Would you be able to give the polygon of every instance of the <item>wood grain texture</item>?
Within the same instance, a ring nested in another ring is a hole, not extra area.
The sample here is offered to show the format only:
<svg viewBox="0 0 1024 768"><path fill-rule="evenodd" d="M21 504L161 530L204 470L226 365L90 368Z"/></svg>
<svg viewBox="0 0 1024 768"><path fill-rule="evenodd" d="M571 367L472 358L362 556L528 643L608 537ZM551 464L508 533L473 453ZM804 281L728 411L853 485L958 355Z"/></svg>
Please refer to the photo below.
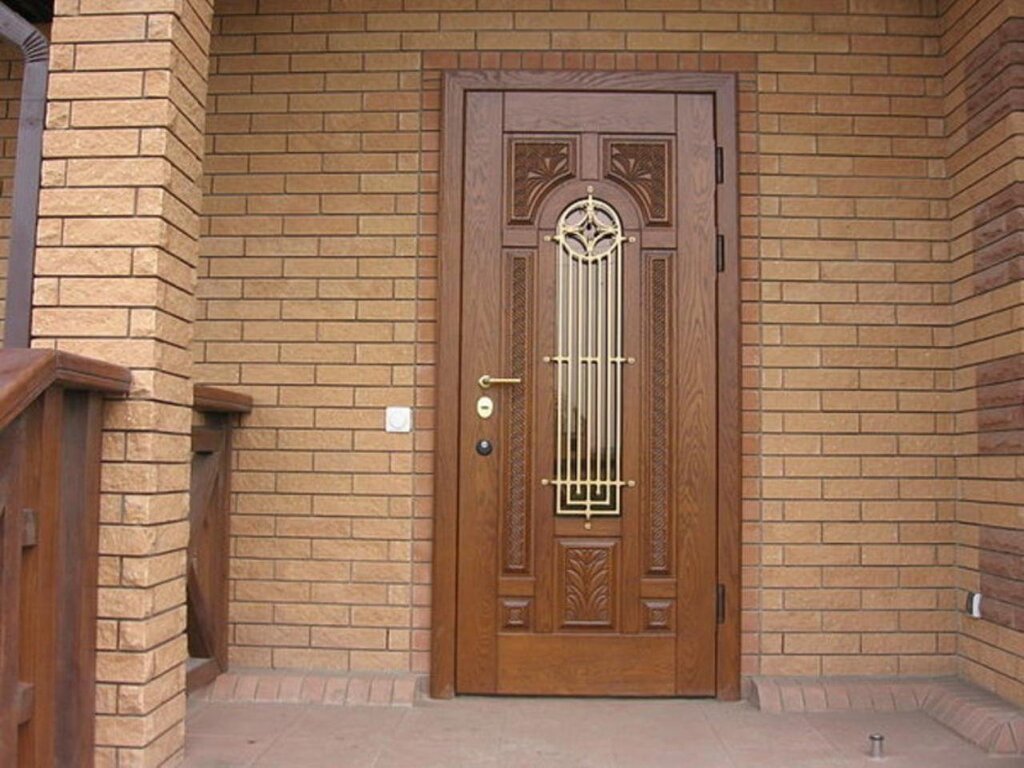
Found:
<svg viewBox="0 0 1024 768"><path fill-rule="evenodd" d="M673 420L671 424L678 595L677 693L713 695L716 689L715 607L716 561L715 551L717 467L715 458L717 418L716 322L715 309L715 235L714 102L710 96L678 95L677 100L679 135L678 166L679 188L678 213L680 246L676 253L673 284L674 302L671 366Z"/></svg>
<svg viewBox="0 0 1024 768"><path fill-rule="evenodd" d="M39 512L39 534L37 546L24 551L21 602L20 681L34 685L37 694L32 717L19 735L19 765L56 766L55 744L46 736L55 732L57 713L57 651L61 575L61 484L60 469L62 449L59 438L37 442L38 435L60 435L64 401L58 388L50 388L44 392L33 409L22 472L28 484L24 502Z"/></svg>
<svg viewBox="0 0 1024 768"><path fill-rule="evenodd" d="M508 222L515 224L531 224L539 205L546 195L560 183L576 176L578 157L577 143L574 137L555 137L537 138L524 137L510 140L507 153L508 163L506 200L509 208Z"/></svg>
<svg viewBox="0 0 1024 768"><path fill-rule="evenodd" d="M522 598L502 598L502 617L501 627L503 631L529 630L531 626L531 611L532 599L528 597Z"/></svg>
<svg viewBox="0 0 1024 768"><path fill-rule="evenodd" d="M22 476L20 463L24 455L26 416L22 415L0 433L0 592L4 597L0 605L0 765L17 765L18 728L22 720L14 705L20 686L24 684L19 678L20 612L22 568Z"/></svg>
<svg viewBox="0 0 1024 768"><path fill-rule="evenodd" d="M671 452L669 427L673 413L670 400L669 342L671 333L671 269L670 254L656 252L644 254L642 303L647 313L642 321L644 330L643 348L644 401L647 405L643 412L643 448L647 454L647 464L641 493L644 499L642 514L644 569L648 575L669 576L675 559L671 543L674 537L673 522L673 474L668 466Z"/></svg>
<svg viewBox="0 0 1024 768"><path fill-rule="evenodd" d="M644 631L670 631L674 629L675 623L674 619L675 611L674 601L666 599L655 600L645 599L643 603L644 609L644 618L643 627Z"/></svg>
<svg viewBox="0 0 1024 768"><path fill-rule="evenodd" d="M61 569L57 603L56 712L56 765L88 765L93 757L94 728L93 723L96 695L95 670L96 649L94 638L97 616L100 476L101 471L103 398L97 392L63 392L63 430L60 473L61 493Z"/></svg>
<svg viewBox="0 0 1024 768"><path fill-rule="evenodd" d="M740 306L739 176L738 116L736 78L726 75L718 83L715 92L715 131L717 145L723 150L724 180L716 189L717 227L725 242L725 270L717 276L717 377L718 411L717 443L718 477L717 492L718 508L717 563L718 582L724 586L726 603L717 634L717 689L719 699L736 700L740 698L741 588L741 401Z"/></svg>
<svg viewBox="0 0 1024 768"><path fill-rule="evenodd" d="M191 472L187 582L187 637L190 658L208 660L210 664L199 664L188 674L187 683L189 689L209 682L211 671L224 672L228 667L228 639L230 535L230 518L232 494L232 454L234 419L252 410L252 397L231 390L197 385L194 391L194 410L206 420L192 430L192 465Z"/></svg>
<svg viewBox="0 0 1024 768"><path fill-rule="evenodd" d="M461 682L463 655L460 645L457 664L453 628L463 624L461 615L463 574L454 575L451 569L464 543L477 540L473 533L458 533L465 522L458 517L468 509L479 509L487 504L487 495L475 490L470 500L460 490L459 468L470 458L471 441L465 439L471 430L460 424L460 411L467 414L478 393L472 388L475 378L466 368L467 341L463 335L464 329L480 327L466 315L469 307L461 297L472 295L475 289L468 290L463 276L464 260L471 251L480 251L477 247L463 249L463 204L475 199L461 182L464 156L466 109L470 97L476 92L533 91L539 90L582 91L592 87L606 91L651 91L673 94L693 91L705 93L714 100L712 141L723 145L726 157L727 182L709 192L714 196L713 215L731 250L727 251L727 272L725 278L711 279L712 309L717 304L717 317L712 314L710 328L716 343L709 345L712 356L717 346L717 367L713 362L712 369L726 367L718 376L717 410L712 399L711 429L713 433L712 452L716 444L719 469L717 491L712 484L712 508L717 504L721 513L717 529L717 545L714 525L711 532L710 547L715 554L709 561L718 566L718 581L726 583L732 596L737 598L739 593L739 420L739 375L738 337L739 319L738 288L738 242L735 174L736 170L735 88L733 76L724 75L678 75L674 73L656 73L554 72L550 73L473 71L447 74L444 79L444 94L441 208L440 309L441 314L439 384L440 390L460 395L440 399L438 406L438 465L435 499L434 594L432 630L432 673L431 690L434 695L452 695L457 674ZM551 632L554 624L555 583L547 575L546 568L540 568L536 578L513 582L508 579L498 579L486 573L472 581L488 584L491 590L489 618L475 617L472 621L478 627L507 615L508 607L498 610L493 597L496 589L504 596L502 601L533 598L530 620L536 632ZM719 696L735 697L739 691L738 599L727 602L726 620L715 638L712 624L712 640L711 693L717 688ZM506 644L506 640L515 639L521 643L538 637L517 627L507 635L498 635L495 650L485 643L475 645L468 662L481 670L479 649L485 654L495 653L499 660L497 677L493 683L496 690L514 690L527 683L510 681L509 676L516 677L515 667L525 658L516 655L518 646ZM630 606L636 631L651 626L651 601L671 602L675 597L675 587L637 580L635 584L635 605ZM536 277L538 314L534 339L540 350L546 351L543 326L550 318L544 305L554 302L554 295L545 296L555 275L545 276L543 266L538 262ZM547 521L547 515L541 514L537 520L535 555L541 564L555 552L545 553L546 541L553 541L555 534L554 520ZM661 683L655 693L662 695L675 693L675 640L669 635L656 638L670 642L666 676L669 685ZM547 404L552 404L546 385L538 384L536 391L538 415L534 418L535 428L540 431L545 425ZM640 236L643 247L674 246L674 240L666 241L662 232L656 236L645 231ZM528 235L521 233L504 241L506 247L529 248L533 243ZM582 153L586 146L600 147L599 135L592 131L580 135ZM535 489L533 493L537 504L551 503L551 491ZM546 467L543 447L537 445L536 465L542 473ZM714 566L711 581L704 600L714 609ZM530 670L521 672L537 681L548 680L546 690L551 686L547 675ZM663 622L666 611L674 619L674 605L669 608L657 604L660 617L654 623ZM560 193L556 189L544 203L546 211L557 203ZM581 533L571 529L570 521L558 521L569 535ZM555 645L544 645L543 654L558 653ZM581 170L598 165L581 158ZM633 669L627 676L635 683L639 671ZM637 276L634 289L639 300L640 282ZM505 94L510 104L517 98L517 94ZM475 361L481 361L480 350L474 349ZM456 578L460 585L457 603L455 585ZM653 662L649 671L659 669L659 662ZM624 551L623 564L632 558ZM541 661L533 666L546 667L547 661ZM477 192L477 199L486 197L486 192ZM713 173L713 152L708 159ZM619 533L629 537L627 526ZM464 434L460 450L460 425ZM637 547L636 562L639 568L640 555ZM640 594L645 594L646 603L641 604ZM723 487L730 482L736 483L734 488ZM543 639L559 640L557 634ZM734 435L724 434L731 428L736 431ZM724 317L732 310L736 317ZM733 659L723 658L728 654L735 654ZM501 190L500 178L495 187ZM674 125L667 133L675 133ZM460 484L465 489L465 477ZM713 656L719 656L717 666ZM564 133L564 127L556 128ZM500 160L495 166L502 167ZM548 671L557 670L555 665Z"/></svg>
<svg viewBox="0 0 1024 768"><path fill-rule="evenodd" d="M505 448L500 443L500 419L481 420L475 416L475 402L483 392L477 384L480 375L507 376L503 368L501 321L503 265L500 237L502 217L502 178L504 142L500 129L503 106L502 93L469 93L466 108L463 240L465 244L463 294L471 298L462 303L463 327L461 356L459 470L458 584L459 608L457 619L458 651L457 684L460 691L479 693L496 692L497 595L499 516L501 501L501 466ZM508 387L490 390L499 410L507 405ZM495 446L491 456L478 455L476 445L485 439Z"/></svg>
<svg viewBox="0 0 1024 768"><path fill-rule="evenodd" d="M618 562L618 542L605 540L569 539L559 539L558 572L560 576L558 617L561 629L615 629L617 622L617 606L620 577Z"/></svg>
<svg viewBox="0 0 1024 768"><path fill-rule="evenodd" d="M195 384L193 392L193 406L196 411L207 413L234 413L238 414L251 413L253 406L253 398L247 394L209 385Z"/></svg>
<svg viewBox="0 0 1024 768"><path fill-rule="evenodd" d="M67 388L94 391L110 395L126 395L131 385L131 372L122 367L72 354L51 350L0 349L0 430L4 427L49 387L54 384L59 384Z"/></svg>
<svg viewBox="0 0 1024 768"><path fill-rule="evenodd" d="M630 98L634 106L623 112L610 106L609 99L605 94L575 91L559 95L557 108L552 109L551 101L540 94L511 92L507 95L506 130L515 132L560 131L585 132L652 132L672 133L675 127L674 102L671 94L634 94Z"/></svg>
<svg viewBox="0 0 1024 768"><path fill-rule="evenodd" d="M507 634L498 639L499 653L504 661L497 686L498 692L506 694L530 694L542 689L551 695L664 696L674 693L675 650L673 637L630 636L534 635Z"/></svg>
<svg viewBox="0 0 1024 768"><path fill-rule="evenodd" d="M618 183L630 192L642 209L647 224L671 225L671 207L674 185L673 181L672 142L666 139L641 139L617 138L605 139L602 154L602 161L605 177Z"/></svg>
<svg viewBox="0 0 1024 768"><path fill-rule="evenodd" d="M724 96L735 95L735 76L727 73L701 73L633 71L579 70L532 71L526 70L493 70L481 69L452 71L445 74L445 89L458 99L456 92L479 91L520 91L524 90L571 91L698 93L709 93ZM445 100L445 107L456 106ZM674 126L667 131L674 132Z"/></svg>
<svg viewBox="0 0 1024 768"><path fill-rule="evenodd" d="M436 404L434 508L432 562L430 693L434 698L451 698L455 692L459 418L461 402L460 385L460 366L462 242L461 228L465 87L459 78L446 73L442 81L441 161L439 198L438 331L437 391L450 394L438 399Z"/></svg>
<svg viewBox="0 0 1024 768"><path fill-rule="evenodd" d="M95 684L99 514L103 395L126 392L131 378L126 370L84 358L39 350L7 350L0 354L0 391L5 407L5 425L0 431L0 583L6 596L0 608L0 764L25 767L92 766L94 748Z"/></svg>
<svg viewBox="0 0 1024 768"><path fill-rule="evenodd" d="M507 392L503 417L502 444L508 448L504 453L502 538L503 572L513 574L527 574L530 570L532 535L531 471L530 464L532 407L523 387L517 387ZM507 268L505 278L508 311L501 314L506 327L505 365L503 370L510 376L532 381L533 374L531 337L533 329L533 254L529 252L510 252L506 257Z"/></svg>

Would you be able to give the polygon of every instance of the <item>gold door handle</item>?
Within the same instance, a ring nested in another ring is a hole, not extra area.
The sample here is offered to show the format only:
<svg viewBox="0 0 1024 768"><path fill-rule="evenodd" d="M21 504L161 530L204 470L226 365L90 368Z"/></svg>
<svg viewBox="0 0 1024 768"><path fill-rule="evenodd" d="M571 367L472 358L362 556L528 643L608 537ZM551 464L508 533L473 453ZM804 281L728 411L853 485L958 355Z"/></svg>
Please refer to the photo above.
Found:
<svg viewBox="0 0 1024 768"><path fill-rule="evenodd" d="M523 383L521 378L508 378L494 377L484 374L478 380L479 386L484 390L496 385L514 385Z"/></svg>

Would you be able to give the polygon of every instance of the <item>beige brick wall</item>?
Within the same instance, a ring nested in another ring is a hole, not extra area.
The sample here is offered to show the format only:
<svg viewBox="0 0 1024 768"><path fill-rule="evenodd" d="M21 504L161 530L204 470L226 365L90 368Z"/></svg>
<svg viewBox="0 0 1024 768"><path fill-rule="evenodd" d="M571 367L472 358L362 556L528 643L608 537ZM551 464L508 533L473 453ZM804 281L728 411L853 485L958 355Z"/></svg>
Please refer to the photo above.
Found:
<svg viewBox="0 0 1024 768"><path fill-rule="evenodd" d="M191 380L250 390L258 406L240 433L232 563L232 661L237 665L426 671L428 655L439 72L447 68L514 68L724 70L740 75L744 392L744 673L749 674L962 674L1023 703L1024 641L1017 630L957 617L957 600L983 582L984 530L1020 530L1020 434L993 444L988 382L996 369L1013 384L1021 349L1021 283L1015 267L991 271L993 232L1019 244L1019 209L992 208L1021 185L1021 107L1010 100L986 112L985 41L1021 13L1020 0L218 0L212 20L212 0L58 0L55 23L34 316L35 340L133 367L133 397L110 408L105 448L99 643L99 764L149 767L180 758L183 731L184 587ZM13 53L0 56L0 180L8 179L16 123ZM416 405L416 433L384 435L383 406ZM210 25L214 29L209 100L205 91ZM1 181L0 221L7 215L10 183Z"/></svg>
<svg viewBox="0 0 1024 768"><path fill-rule="evenodd" d="M232 661L238 665L426 671L428 646L434 273L439 69L486 67L726 70L740 73L744 380L744 672L775 674L924 674L953 672L955 655L953 392L941 20L932 0L498 0L362 2L219 0L214 30L195 375L254 393L258 407L241 432L232 564ZM417 404L415 438L383 434L383 406Z"/></svg>
<svg viewBox="0 0 1024 768"><path fill-rule="evenodd" d="M759 197L746 203L759 214L758 258L748 261L750 282L744 311L752 321L746 345L748 422L746 477L750 523L746 530L747 584L758 585L759 612L750 611L749 624L761 631L747 650L759 655L763 674L937 674L951 671L955 628L951 587L952 535L948 328L940 63L936 58L938 26L929 3L853 3L850 17L820 16L802 36L777 39L775 52L759 55ZM755 658L746 671L759 669Z"/></svg>
<svg viewBox="0 0 1024 768"><path fill-rule="evenodd" d="M1006 541L1016 531L1018 565L1024 541L1024 483L1024 422L1019 415L1024 384L1024 289L1020 268L1024 252L1024 168L1024 100L1006 85L1014 77L1019 83L1024 64L1011 44L1024 38L1024 5L1006 0L950 0L942 8L946 129L949 139L950 212L957 463L958 587L986 592L992 584L984 575L994 540ZM1018 620L1004 613L995 621L962 618L958 647L961 674L1024 705L1024 597L1018 597ZM1024 574L1017 568L1017 591L1024 596ZM995 590L985 598L997 610Z"/></svg>
<svg viewBox="0 0 1024 768"><path fill-rule="evenodd" d="M53 32L32 332L35 346L53 346L131 367L134 379L130 398L107 407L103 453L99 580L97 765L146 768L178 760L184 744L185 579L190 447L193 294L198 251L201 166L212 0L155 0L127 3L117 0L57 0Z"/></svg>

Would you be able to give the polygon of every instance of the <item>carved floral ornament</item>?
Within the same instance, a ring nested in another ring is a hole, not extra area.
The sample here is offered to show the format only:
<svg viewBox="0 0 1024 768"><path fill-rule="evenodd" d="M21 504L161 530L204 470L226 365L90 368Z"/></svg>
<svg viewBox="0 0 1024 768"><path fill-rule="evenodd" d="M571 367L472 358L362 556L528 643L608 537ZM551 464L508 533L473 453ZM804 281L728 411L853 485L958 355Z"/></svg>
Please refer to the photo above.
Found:
<svg viewBox="0 0 1024 768"><path fill-rule="evenodd" d="M509 150L510 163L508 200L510 208L509 219L512 224L527 224L532 223L541 202L545 196L561 183L576 176L577 156L575 138L543 140L523 139L511 139Z"/></svg>
<svg viewBox="0 0 1024 768"><path fill-rule="evenodd" d="M671 223L670 209L671 157L670 140L618 140L606 139L604 155L604 177L619 184L633 196L642 210L646 223L656 225L667 225Z"/></svg>
<svg viewBox="0 0 1024 768"><path fill-rule="evenodd" d="M602 177L619 185L635 199L647 224L658 226L671 225L672 195L672 139L646 139L604 138L602 153ZM510 140L508 152L508 219L510 224L532 224L544 198L562 183L578 176L578 143L575 137L555 138L515 138Z"/></svg>

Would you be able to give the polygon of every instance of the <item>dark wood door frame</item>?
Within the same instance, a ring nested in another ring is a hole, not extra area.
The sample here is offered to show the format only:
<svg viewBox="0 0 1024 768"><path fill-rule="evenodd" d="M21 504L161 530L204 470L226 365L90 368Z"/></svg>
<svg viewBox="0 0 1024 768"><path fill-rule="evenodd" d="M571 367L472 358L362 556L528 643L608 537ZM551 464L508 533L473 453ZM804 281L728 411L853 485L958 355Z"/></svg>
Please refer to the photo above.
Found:
<svg viewBox="0 0 1024 768"><path fill-rule="evenodd" d="M466 94L471 91L557 90L580 91L704 93L714 96L716 141L724 156L724 175L716 195L718 230L725 240L725 267L717 282L718 388L718 583L724 587L726 598L716 641L718 698L737 699L740 692L740 572L741 488L739 235L738 220L738 167L736 81L732 74L559 71L546 72L478 70L446 72L443 81L439 239L439 315L437 389L436 418L431 667L430 693L436 698L449 698L455 695L457 582L459 407L462 257L461 243L463 152Z"/></svg>

